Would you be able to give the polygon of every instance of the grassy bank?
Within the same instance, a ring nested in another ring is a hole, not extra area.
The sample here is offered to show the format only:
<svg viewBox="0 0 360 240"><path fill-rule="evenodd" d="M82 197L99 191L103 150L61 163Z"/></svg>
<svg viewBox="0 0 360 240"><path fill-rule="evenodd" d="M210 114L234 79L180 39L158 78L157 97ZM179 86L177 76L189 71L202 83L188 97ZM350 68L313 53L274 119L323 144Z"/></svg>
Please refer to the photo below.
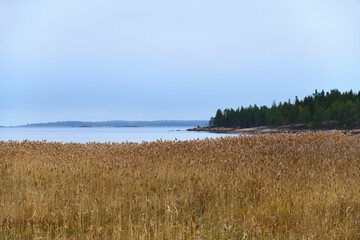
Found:
<svg viewBox="0 0 360 240"><path fill-rule="evenodd" d="M360 239L360 135L353 136L328 132L310 133L244 136L193 141L114 144L69 144L34 142L0 142L0 239L30 239L42 237L46 239L257 239Z"/></svg>

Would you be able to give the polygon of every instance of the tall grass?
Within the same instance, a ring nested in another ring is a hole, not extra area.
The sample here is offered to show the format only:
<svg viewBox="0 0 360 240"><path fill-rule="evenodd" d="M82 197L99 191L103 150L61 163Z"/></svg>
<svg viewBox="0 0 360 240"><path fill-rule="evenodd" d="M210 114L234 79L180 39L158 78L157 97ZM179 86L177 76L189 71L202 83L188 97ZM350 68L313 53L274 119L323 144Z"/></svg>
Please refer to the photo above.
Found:
<svg viewBox="0 0 360 240"><path fill-rule="evenodd" d="M98 143L78 144L69 144L38 142L0 142L0 239L286 239L360 239L360 136L352 136L329 132L323 133L310 133L246 136L188 141L162 141L147 143L102 144Z"/></svg>

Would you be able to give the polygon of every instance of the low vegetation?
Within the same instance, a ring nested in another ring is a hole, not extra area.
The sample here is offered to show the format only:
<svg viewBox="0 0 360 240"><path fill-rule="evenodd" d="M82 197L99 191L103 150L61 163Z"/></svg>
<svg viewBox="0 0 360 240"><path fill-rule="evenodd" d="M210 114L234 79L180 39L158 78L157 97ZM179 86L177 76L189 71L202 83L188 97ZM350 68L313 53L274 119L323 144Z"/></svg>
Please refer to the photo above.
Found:
<svg viewBox="0 0 360 240"><path fill-rule="evenodd" d="M230 137L215 139L142 143L107 143L69 144L38 142L0 142L0 239L360 239L360 135L352 136L334 132L302 133Z"/></svg>

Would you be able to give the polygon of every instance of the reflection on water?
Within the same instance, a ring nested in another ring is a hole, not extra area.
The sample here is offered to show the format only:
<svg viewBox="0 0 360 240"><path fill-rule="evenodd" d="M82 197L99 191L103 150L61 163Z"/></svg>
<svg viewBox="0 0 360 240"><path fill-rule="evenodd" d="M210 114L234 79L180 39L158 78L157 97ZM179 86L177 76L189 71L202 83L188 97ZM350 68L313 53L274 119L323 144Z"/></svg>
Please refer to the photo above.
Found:
<svg viewBox="0 0 360 240"><path fill-rule="evenodd" d="M23 141L23 140L38 141L46 140L47 141L84 143L89 142L135 142L164 140L186 140L210 138L229 136L236 136L236 134L219 134L215 133L186 131L187 127L152 127L120 128L67 128L0 128L0 141L6 141L10 140Z"/></svg>

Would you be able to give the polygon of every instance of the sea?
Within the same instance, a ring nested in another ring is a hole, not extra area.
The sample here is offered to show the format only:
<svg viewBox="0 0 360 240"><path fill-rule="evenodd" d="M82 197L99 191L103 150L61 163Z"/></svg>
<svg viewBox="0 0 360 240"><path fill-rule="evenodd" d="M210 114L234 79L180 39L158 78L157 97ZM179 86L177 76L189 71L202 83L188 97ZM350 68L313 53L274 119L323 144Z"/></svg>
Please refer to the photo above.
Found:
<svg viewBox="0 0 360 240"><path fill-rule="evenodd" d="M236 136L239 134L225 134L204 132L186 131L189 127L55 127L57 128L45 127L36 128L30 127L2 127L0 130L0 141L25 141L23 140L36 141L58 142L67 143L80 143L97 142L102 143L115 142L119 143L126 142L137 142L135 143L158 141L179 141L199 139L214 138L232 136Z"/></svg>

